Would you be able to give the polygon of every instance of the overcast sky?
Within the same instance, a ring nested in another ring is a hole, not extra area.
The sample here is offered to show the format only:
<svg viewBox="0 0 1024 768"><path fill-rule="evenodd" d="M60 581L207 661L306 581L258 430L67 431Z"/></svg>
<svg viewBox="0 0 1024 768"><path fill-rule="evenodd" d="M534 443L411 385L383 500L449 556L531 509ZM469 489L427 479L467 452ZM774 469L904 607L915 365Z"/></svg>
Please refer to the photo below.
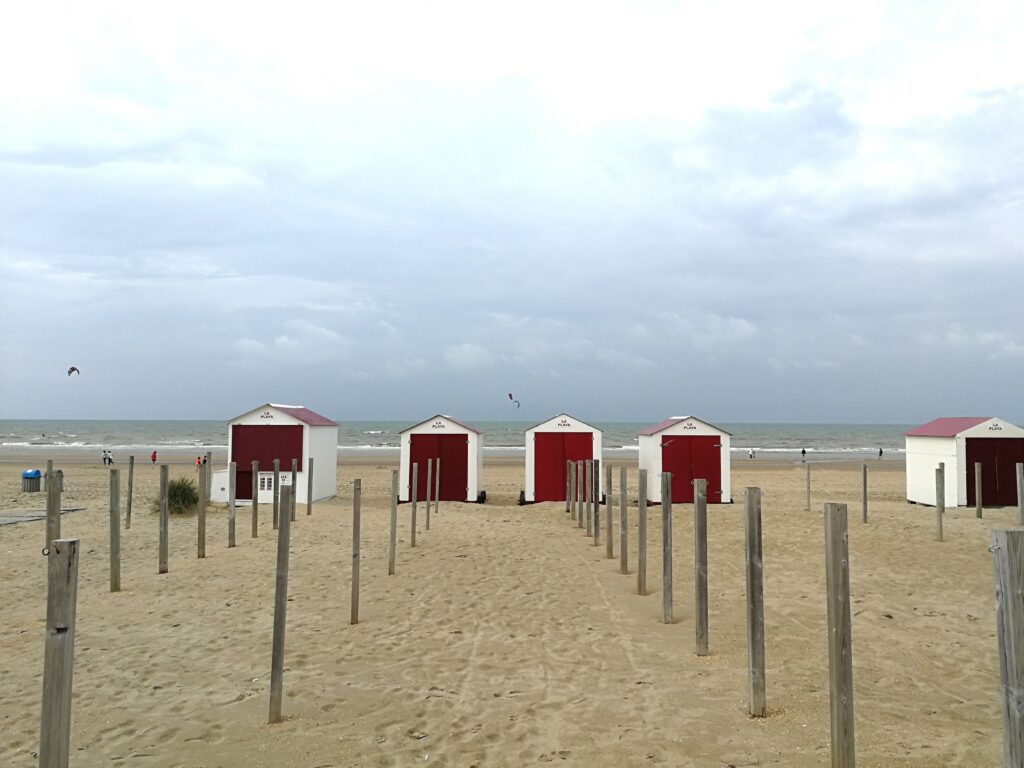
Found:
<svg viewBox="0 0 1024 768"><path fill-rule="evenodd" d="M540 420L563 410L586 419L651 421L685 413L724 423L755 421L918 423L940 415L993 415L1024 423L1024 3L856 3L843 12L830 3L519 2L278 4L270 11L206 1L193 3L18 3L3 11L0 65L0 418L228 418L266 401L303 404L338 419L418 419L440 411L464 418Z"/></svg>

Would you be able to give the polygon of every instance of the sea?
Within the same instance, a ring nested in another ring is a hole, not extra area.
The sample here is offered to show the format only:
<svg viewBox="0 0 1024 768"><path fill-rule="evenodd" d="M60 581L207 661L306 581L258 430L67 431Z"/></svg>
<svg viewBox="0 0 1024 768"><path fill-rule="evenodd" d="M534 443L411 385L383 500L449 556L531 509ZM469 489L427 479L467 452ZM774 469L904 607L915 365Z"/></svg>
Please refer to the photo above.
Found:
<svg viewBox="0 0 1024 768"><path fill-rule="evenodd" d="M173 453L227 452L228 427L223 421L141 420L0 420L0 453L40 453L41 458L49 451L90 453L110 450L120 453L163 451ZM902 458L905 448L903 435L914 425L894 424L838 424L729 423L715 425L731 433L731 449L734 456L784 459L801 457L804 450L809 460L858 460L877 457L880 449L885 457ZM381 421L349 421L340 423L338 434L339 456L397 455L400 447L399 433L410 426L411 422ZM483 433L484 455L515 456L525 451L524 433L536 423L523 421L484 421L471 424ZM604 453L609 456L637 456L639 431L650 424L633 422L591 422L603 432Z"/></svg>

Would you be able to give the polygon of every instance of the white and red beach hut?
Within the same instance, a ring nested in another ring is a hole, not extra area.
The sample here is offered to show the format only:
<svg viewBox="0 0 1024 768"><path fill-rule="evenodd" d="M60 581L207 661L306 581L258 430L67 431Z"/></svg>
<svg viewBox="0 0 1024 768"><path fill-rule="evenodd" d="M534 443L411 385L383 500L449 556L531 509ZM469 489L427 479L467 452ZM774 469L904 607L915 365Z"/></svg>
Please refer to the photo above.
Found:
<svg viewBox="0 0 1024 768"><path fill-rule="evenodd" d="M1003 420L991 417L952 417L936 419L905 433L907 497L908 502L936 505L936 488L935 471L940 463L945 463L945 506L971 506L976 503L974 466L977 461L982 464L982 502L986 505L1012 505L1017 503L1016 463L1024 463L1024 429Z"/></svg>
<svg viewBox="0 0 1024 768"><path fill-rule="evenodd" d="M639 468L648 470L648 502L661 503L661 472L672 473L672 500L675 504L693 502L694 496L693 479L708 480L707 503L731 503L730 458L730 433L692 416L668 418L639 432Z"/></svg>
<svg viewBox="0 0 1024 768"><path fill-rule="evenodd" d="M313 485L313 501L336 495L337 471L338 423L303 406L266 403L229 421L228 462L236 461L236 500L252 500L252 461L259 461L258 503L273 503L273 459L279 459L282 483L290 483L292 458L298 461L296 503L305 503L307 499L308 479L308 458L314 458ZM228 501L228 469L214 472L210 501Z"/></svg>
<svg viewBox="0 0 1024 768"><path fill-rule="evenodd" d="M400 483L399 500L403 502L411 501L412 465L419 464L416 499L425 500L427 491L427 459L441 460L439 498L443 501L456 501L483 502L487 497L481 489L483 440L480 431L448 416L438 415L401 431L400 475L405 481Z"/></svg>
<svg viewBox="0 0 1024 768"><path fill-rule="evenodd" d="M564 501L566 495L567 461L600 459L602 455L602 431L567 414L563 413L528 429L525 434L526 459L524 501L528 503L544 501ZM600 477L597 495L600 499Z"/></svg>

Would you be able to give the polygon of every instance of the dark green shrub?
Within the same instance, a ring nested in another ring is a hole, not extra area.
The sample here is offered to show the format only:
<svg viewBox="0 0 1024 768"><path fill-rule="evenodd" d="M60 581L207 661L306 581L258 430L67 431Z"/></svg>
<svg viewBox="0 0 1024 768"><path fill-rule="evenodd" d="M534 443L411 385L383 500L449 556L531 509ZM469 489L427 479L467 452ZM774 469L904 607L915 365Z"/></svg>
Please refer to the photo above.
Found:
<svg viewBox="0 0 1024 768"><path fill-rule="evenodd" d="M197 485L194 479L189 477L172 478L168 484L168 505L170 514L185 513L192 511L198 506L199 496ZM154 512L159 513L160 509L160 499L158 497L151 502L151 506Z"/></svg>

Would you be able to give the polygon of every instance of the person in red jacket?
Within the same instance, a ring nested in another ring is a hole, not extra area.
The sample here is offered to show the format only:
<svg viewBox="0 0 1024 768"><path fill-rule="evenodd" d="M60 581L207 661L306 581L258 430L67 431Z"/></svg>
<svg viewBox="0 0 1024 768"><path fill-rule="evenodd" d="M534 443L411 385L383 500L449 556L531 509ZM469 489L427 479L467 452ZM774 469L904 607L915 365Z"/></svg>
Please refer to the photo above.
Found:
<svg viewBox="0 0 1024 768"><path fill-rule="evenodd" d="M157 452L154 450L151 454L151 460L154 465L155 465L157 458Z"/></svg>

